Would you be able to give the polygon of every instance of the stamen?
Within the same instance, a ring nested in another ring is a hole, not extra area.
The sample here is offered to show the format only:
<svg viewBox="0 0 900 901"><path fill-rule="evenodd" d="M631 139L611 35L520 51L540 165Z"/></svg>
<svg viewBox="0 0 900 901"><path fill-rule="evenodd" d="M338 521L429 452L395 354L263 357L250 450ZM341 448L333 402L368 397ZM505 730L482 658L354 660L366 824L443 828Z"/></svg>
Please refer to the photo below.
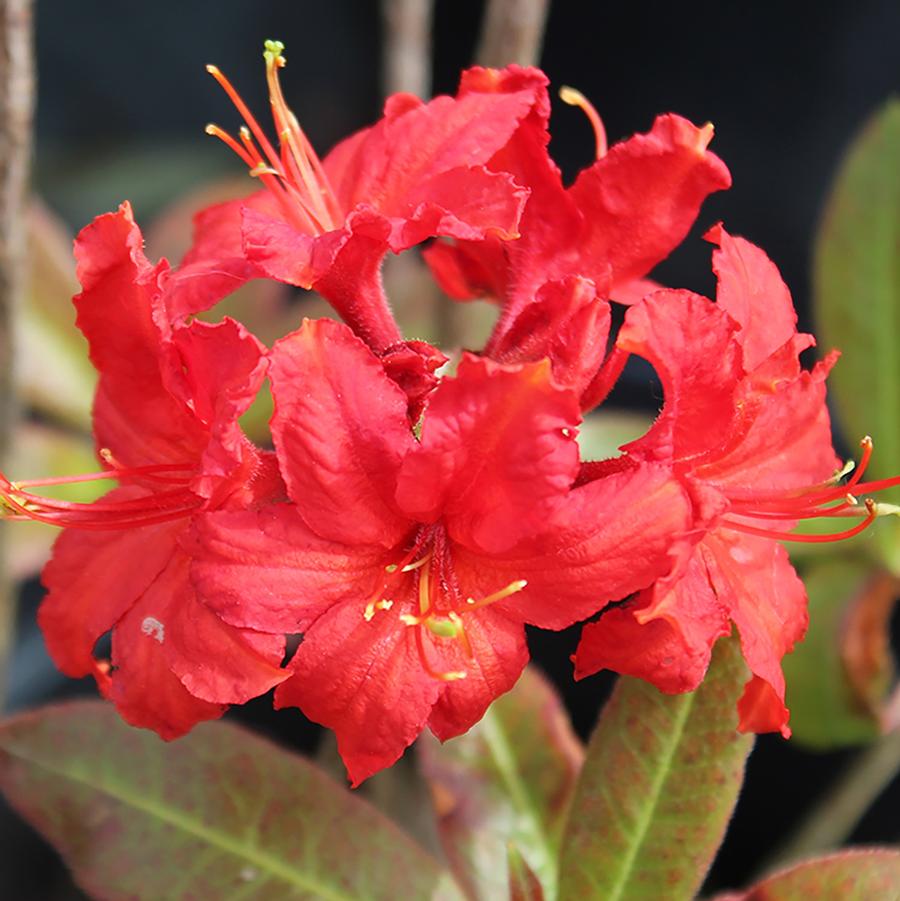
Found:
<svg viewBox="0 0 900 901"><path fill-rule="evenodd" d="M601 159L606 155L608 148L606 131L601 118L595 108L581 92L569 86L562 86L559 91L559 98L568 105L579 107L588 118L594 132L595 138L596 160Z"/></svg>
<svg viewBox="0 0 900 901"><path fill-rule="evenodd" d="M429 553L414 563L407 564L401 567L401 572L405 573L414 571L414 570L418 569L428 563L432 559L432 554Z"/></svg>
<svg viewBox="0 0 900 901"><path fill-rule="evenodd" d="M863 451L858 467L849 460L840 471L824 482L791 491L730 494L733 507L748 515L755 515L771 507L770 512L794 513L797 519L822 515L821 508L825 505L843 499L856 487L866 492L875 491L900 483L900 477L879 482L861 483L861 478L867 469L873 453L873 441L868 435L859 442ZM843 477L852 472L852 476L845 485L838 484Z"/></svg>
<svg viewBox="0 0 900 901"><path fill-rule="evenodd" d="M527 580L521 579L512 582L504 588L485 597L477 601L470 597L465 600L469 610L479 609L494 603L522 590L527 584Z"/></svg>
<svg viewBox="0 0 900 901"><path fill-rule="evenodd" d="M276 151L236 90L218 68L211 65L206 67L226 93L246 123L239 132L241 144L217 126L209 125L206 132L219 138L236 153L249 168L251 176L260 178L266 187L271 190L285 210L287 218L301 231L315 235L334 230L343 215L327 176L316 154L286 102L281 89L277 71L287 63L283 55L284 46L280 41L266 41L264 53L272 114L280 143L280 153ZM257 150L254 138L263 152Z"/></svg>
<svg viewBox="0 0 900 901"><path fill-rule="evenodd" d="M805 543L824 543L849 539L859 534L871 525L879 514L879 506L872 498L866 498L864 504L866 511L866 518L854 527L843 532L826 535L812 535L780 532L773 530L755 527L731 520L726 517L720 520L720 525L731 530L766 538L784 541L795 541ZM886 514L894 511L885 511Z"/></svg>
<svg viewBox="0 0 900 901"><path fill-rule="evenodd" d="M128 468L121 465L108 453L101 451L100 456L114 465L113 469L74 476L28 480L13 482L0 472L0 509L2 518L19 521L28 520L43 522L54 526L87 530L117 530L172 521L189 515L204 502L188 488L189 476L166 476L162 473L190 472L191 466L171 464ZM88 503L75 502L42 496L24 489L34 487L47 487L101 480L121 480L130 476L165 482L180 486L172 490L149 493L143 496L118 500L99 500Z"/></svg>

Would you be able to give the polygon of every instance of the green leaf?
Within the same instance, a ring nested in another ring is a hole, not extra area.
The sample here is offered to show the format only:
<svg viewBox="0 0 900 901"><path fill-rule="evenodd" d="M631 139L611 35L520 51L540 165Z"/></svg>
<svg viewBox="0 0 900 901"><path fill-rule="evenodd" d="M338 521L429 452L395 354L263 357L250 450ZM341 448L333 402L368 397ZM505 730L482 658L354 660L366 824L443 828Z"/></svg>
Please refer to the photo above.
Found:
<svg viewBox="0 0 900 901"><path fill-rule="evenodd" d="M722 839L741 785L745 762L752 746L752 737L738 734L735 703L747 674L735 638L718 642L705 681L694 693L668 696L641 680L621 677L592 737L570 812L560 859L560 901L595 898L607 901L680 901L694 896Z"/></svg>
<svg viewBox="0 0 900 901"><path fill-rule="evenodd" d="M896 901L900 896L900 852L884 849L867 849L847 851L807 861L763 880L747 892L718 895L716 901Z"/></svg>
<svg viewBox="0 0 900 901"><path fill-rule="evenodd" d="M0 787L16 809L58 848L80 885L95 898L184 901L190 898L356 901L360 899L461 899L448 873L392 823L303 760L242 729L226 723L201 724L189 736L167 745L153 734L123 725L110 704L81 702L45 709L10 720L0 727Z"/></svg>
<svg viewBox="0 0 900 901"><path fill-rule="evenodd" d="M466 734L440 745L435 739L424 735L418 746L424 774L431 787L441 839L449 862L472 898L487 901L504 897L509 887L504 863L511 843L530 871L539 879L548 900L556 897L558 851L566 812L584 754L553 687L534 669L528 668L512 691L496 700L480 722Z"/></svg>
<svg viewBox="0 0 900 901"><path fill-rule="evenodd" d="M825 750L872 741L881 732L875 705L867 706L854 690L850 681L845 650L850 614L854 606L864 602L872 581L872 568L869 562L839 557L832 560L817 560L804 568L803 577L809 595L810 625L806 637L783 662L787 686L787 704L791 711L791 726L795 740L820 750ZM891 677L886 630L882 629L882 655L864 654L868 661L879 655L875 661L879 671L866 678L870 682L877 680L880 684L870 686L870 694L883 701L887 693ZM859 639L872 648L871 638L859 634Z"/></svg>
<svg viewBox="0 0 900 901"><path fill-rule="evenodd" d="M619 447L642 436L652 424L654 418L644 413L608 408L604 408L587 416L579 429L578 440L582 458L586 460L600 460L620 456Z"/></svg>
<svg viewBox="0 0 900 901"><path fill-rule="evenodd" d="M844 354L828 380L844 431L854 442L868 433L874 439L875 451L870 468L871 477L881 478L896 474L900 459L900 351L897 341L900 330L900 252L900 100L889 101L869 122L851 146L837 176L816 243L814 266L814 289L816 312L822 347L838 346ZM892 518L879 524L880 558L896 573L900 573L900 522ZM895 489L883 498L897 504L900 492Z"/></svg>

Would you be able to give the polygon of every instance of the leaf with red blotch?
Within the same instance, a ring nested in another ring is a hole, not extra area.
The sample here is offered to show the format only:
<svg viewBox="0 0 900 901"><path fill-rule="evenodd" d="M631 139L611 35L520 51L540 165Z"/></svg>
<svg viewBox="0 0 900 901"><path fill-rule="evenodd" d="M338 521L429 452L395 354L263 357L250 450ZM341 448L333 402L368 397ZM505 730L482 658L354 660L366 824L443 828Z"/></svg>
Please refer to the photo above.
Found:
<svg viewBox="0 0 900 901"><path fill-rule="evenodd" d="M439 834L449 862L471 898L483 901L501 898L516 885L522 889L517 897L536 899L534 881L548 899L556 898L558 852L565 816L584 754L553 687L533 668L526 670L514 689L494 702L481 721L467 733L442 745L428 736L421 738L418 748L424 774L430 786L438 820ZM509 874L500 863L509 856ZM524 891L531 884L531 895Z"/></svg>
<svg viewBox="0 0 900 901"><path fill-rule="evenodd" d="M240 728L225 723L203 724L177 743L164 744L152 733L123 725L111 704L76 702L21 715L0 725L0 788L12 805L58 849L81 887L101 901L136 901L252 897L255 901L393 899L402 896L440 901L461 901L462 895L446 870L381 814L331 781L307 761L286 752Z"/></svg>
<svg viewBox="0 0 900 901"><path fill-rule="evenodd" d="M736 639L719 641L703 684L693 693L666 696L642 680L622 676L589 744L582 772L570 810L559 862L559 901L592 898L638 901L646 899L686 899L694 896L722 839L741 786L745 761L752 746L752 737L738 734L734 702L747 675Z"/></svg>
<svg viewBox="0 0 900 901"><path fill-rule="evenodd" d="M829 901L884 901L897 898L900 893L900 851L873 848L869 849L855 849L809 860L772 875L745 892L731 893L716 896L715 901Z"/></svg>

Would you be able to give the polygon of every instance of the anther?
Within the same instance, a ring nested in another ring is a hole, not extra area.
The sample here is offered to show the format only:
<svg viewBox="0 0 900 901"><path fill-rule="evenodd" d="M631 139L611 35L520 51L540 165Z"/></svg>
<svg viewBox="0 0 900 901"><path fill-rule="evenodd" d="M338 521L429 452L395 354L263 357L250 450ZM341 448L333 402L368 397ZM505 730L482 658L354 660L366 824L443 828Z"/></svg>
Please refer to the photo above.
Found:
<svg viewBox="0 0 900 901"><path fill-rule="evenodd" d="M481 599L477 600L470 597L465 600L469 610L481 608L502 600L524 589L528 585L527 580L521 579L512 582L504 588Z"/></svg>

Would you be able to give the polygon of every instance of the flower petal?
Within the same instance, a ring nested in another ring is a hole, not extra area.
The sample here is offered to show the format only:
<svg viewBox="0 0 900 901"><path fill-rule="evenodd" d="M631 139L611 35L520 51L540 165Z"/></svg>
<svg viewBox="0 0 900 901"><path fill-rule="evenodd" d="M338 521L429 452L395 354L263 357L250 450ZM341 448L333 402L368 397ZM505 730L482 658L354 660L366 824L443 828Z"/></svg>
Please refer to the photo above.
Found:
<svg viewBox="0 0 900 901"><path fill-rule="evenodd" d="M287 490L307 524L323 538L350 544L379 544L394 548L410 528L409 520L398 512L390 500L401 461L415 444L406 416L407 401L403 392L386 375L380 362L346 326L329 320L305 321L300 329L278 342L272 351L270 370L275 406L271 429Z"/></svg>
<svg viewBox="0 0 900 901"><path fill-rule="evenodd" d="M349 600L366 601L377 588L384 575L385 551L382 546L344 545L322 539L307 526L291 504L275 504L256 511L218 512L197 517L194 522L192 581L203 603L224 620L235 626L262 631L291 634L305 631L323 612L336 603Z"/></svg>
<svg viewBox="0 0 900 901"><path fill-rule="evenodd" d="M182 552L166 572L172 583L172 603L156 617L164 630L164 641L160 641L167 665L194 697L216 704L243 703L264 693L287 678L289 673L280 667L286 650L284 634L273 635L236 628L226 623L198 601L189 579L190 557Z"/></svg>
<svg viewBox="0 0 900 901"><path fill-rule="evenodd" d="M493 605L510 617L545 628L561 629L595 614L607 604L648 586L671 571L678 544L691 525L691 506L683 488L666 466L645 465L631 467L575 488L532 539L505 553L488 556L457 544L454 548L457 569L467 573L464 583L469 591L477 589L483 598L523 578L528 584L520 591Z"/></svg>
<svg viewBox="0 0 900 901"><path fill-rule="evenodd" d="M637 135L612 147L606 155L579 175L569 193L584 217L585 227L579 252L583 258L604 260L611 267L613 285L621 285L645 275L681 243L698 215L700 206L709 194L730 187L730 174L720 159L706 149L713 134L710 124L701 128L676 115L657 116L650 133Z"/></svg>
<svg viewBox="0 0 900 901"><path fill-rule="evenodd" d="M277 215L279 209L276 199L265 189L243 198L219 203L201 210L194 218L194 232L192 245L166 283L166 307L171 320L177 321L211 308L221 299L239 288L246 281L264 275L257 266L244 255L241 234L242 209L249 208L271 215Z"/></svg>
<svg viewBox="0 0 900 901"><path fill-rule="evenodd" d="M619 349L644 357L653 365L663 384L665 402L660 416L646 435L622 448L631 455L646 459L677 461L712 452L733 438L737 414L736 393L743 374L736 325L727 314L706 298L682 290L664 290L629 308L617 340Z"/></svg>
<svg viewBox="0 0 900 901"><path fill-rule="evenodd" d="M486 608L463 617L466 636L472 651L471 660L462 652L457 642L446 642L441 664L445 671L464 671L467 678L446 682L428 720L428 727L442 742L464 732L481 719L491 702L514 686L529 659L529 654L522 623Z"/></svg>
<svg viewBox="0 0 900 901"><path fill-rule="evenodd" d="M38 619L49 652L55 663L66 675L79 678L94 671L93 651L97 641L117 623L145 592L167 565L176 551L178 534L184 529L184 522L175 522L121 531L92 531L66 530L58 537L50 560L42 572L42 582L49 592L38 610ZM143 494L138 488L118 488L104 496L103 501L125 500Z"/></svg>
<svg viewBox="0 0 900 901"><path fill-rule="evenodd" d="M702 545L713 587L738 629L744 657L753 674L768 684L769 689L761 691L757 680L751 680L740 705L742 731L781 731L785 737L789 737L788 712L784 704L785 683L780 661L805 634L808 622L806 591L790 562L785 548L776 541L731 533L721 529L707 536Z"/></svg>
<svg viewBox="0 0 900 901"><path fill-rule="evenodd" d="M263 345L241 325L232 319L226 319L215 326L195 319L187 328L175 328L172 340L181 364L177 369L178 384L171 386L174 394L180 388L195 415L209 431L209 439L200 462L201 475L192 484L192 490L216 503L237 489L242 495L258 463L258 455L238 424L238 419L251 405L261 386L267 366Z"/></svg>
<svg viewBox="0 0 900 901"><path fill-rule="evenodd" d="M578 276L560 281L549 282L540 289L534 302L522 308L521 313L502 331L497 329L492 337L489 352L491 358L505 364L536 361L546 357L550 359L554 380L560 385L572 389L580 396L600 368L605 357L610 323L610 305L600 298L593 282Z"/></svg>
<svg viewBox="0 0 900 901"><path fill-rule="evenodd" d="M604 612L598 621L585 625L574 659L577 680L603 669L644 679L666 693L679 693L693 690L700 684L708 668L713 644L720 637L731 633L729 618L711 587L702 554L694 553L685 569L673 584L668 580L657 582L653 589L643 591L631 602Z"/></svg>
<svg viewBox="0 0 900 901"><path fill-rule="evenodd" d="M132 725L152 729L168 741L184 734L199 722L218 718L227 709L222 705L209 703L193 696L170 669L164 647L168 637L166 629L170 614L191 597L192 591L187 581L187 571L182 554L176 552L168 565L114 628L112 640L112 668L105 693L115 704L123 718Z"/></svg>
<svg viewBox="0 0 900 901"><path fill-rule="evenodd" d="M550 510L565 496L579 469L575 430L581 418L576 395L553 384L548 362L506 367L465 354L455 379L444 379L429 402L419 446L404 458L397 487L397 503L413 518L430 522L442 515L451 538L488 552L504 551L542 526Z"/></svg>
<svg viewBox="0 0 900 901"><path fill-rule="evenodd" d="M543 89L536 81L516 85L517 89L499 93L467 92L456 98L440 96L425 104L395 105L376 125L338 145L324 160L323 164L343 210L352 210L359 204L369 204L388 216L405 217L409 208L409 198L420 195L425 185L438 176L460 167L483 166L505 145L520 123L540 99ZM455 202L469 207L472 200L463 183ZM447 208L452 215L456 212L456 203Z"/></svg>
<svg viewBox="0 0 900 901"><path fill-rule="evenodd" d="M77 324L88 340L91 359L101 375L94 404L94 428L98 446L111 448L119 462L129 467L170 461L182 463L198 458L207 440L204 431L185 405L171 395L163 382L163 367L171 365L166 353L167 332L160 284L168 268L164 262L153 268L142 252L143 238L133 218L130 206L125 202L117 212L99 216L79 234L75 244L78 277L84 290L74 299L77 310Z"/></svg>
<svg viewBox="0 0 900 901"><path fill-rule="evenodd" d="M377 771L394 763L422 730L443 685L424 671L416 647L414 631L399 620L400 613L413 611L397 603L389 610L380 611L370 622L364 618L365 603L349 602L334 606L310 628L289 666L293 676L276 689L276 707L297 706L311 719L333 730L352 784L356 786Z"/></svg>
<svg viewBox="0 0 900 901"><path fill-rule="evenodd" d="M717 304L742 326L739 339L743 347L743 368L749 373L797 334L797 318L790 293L775 265L761 249L742 238L729 235L720 223L706 233L705 238L719 247L713 254L713 269L718 279Z"/></svg>

